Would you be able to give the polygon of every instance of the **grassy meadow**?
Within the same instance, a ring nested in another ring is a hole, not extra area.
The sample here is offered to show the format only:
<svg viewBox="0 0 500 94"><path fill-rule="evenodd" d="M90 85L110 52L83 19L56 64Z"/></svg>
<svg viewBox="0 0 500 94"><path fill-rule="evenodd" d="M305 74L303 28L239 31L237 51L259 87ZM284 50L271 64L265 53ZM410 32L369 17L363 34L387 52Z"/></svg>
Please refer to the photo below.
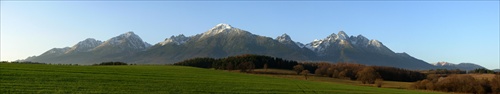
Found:
<svg viewBox="0 0 500 94"><path fill-rule="evenodd" d="M179 66L148 66L144 65L128 66L76 66L54 65L32 64L10 64L2 63L0 66L0 93L4 94L15 93L163 93L161 94L170 93L309 93L324 93L329 94L336 93L385 94L392 93L405 94L440 93L438 92L432 92L385 88L379 88L367 86L360 86L354 85L296 79L290 79L279 77L231 72L219 70L207 69Z"/></svg>

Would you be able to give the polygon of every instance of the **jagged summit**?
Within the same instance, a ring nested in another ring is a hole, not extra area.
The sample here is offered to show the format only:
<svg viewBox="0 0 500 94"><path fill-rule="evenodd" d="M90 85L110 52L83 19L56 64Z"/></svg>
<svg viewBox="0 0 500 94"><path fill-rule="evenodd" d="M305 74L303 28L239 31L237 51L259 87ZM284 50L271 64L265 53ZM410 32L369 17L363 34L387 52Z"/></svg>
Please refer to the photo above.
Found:
<svg viewBox="0 0 500 94"><path fill-rule="evenodd" d="M175 43L177 45L183 44L189 40L189 37L187 37L182 34L175 36L172 35L170 38L165 39L165 41L158 43L163 46L164 45L168 44L169 43Z"/></svg>
<svg viewBox="0 0 500 94"><path fill-rule="evenodd" d="M359 35L355 37L353 36L352 36L348 39L350 40L352 44L357 45L367 46L365 45L368 44L369 40L369 39L361 35Z"/></svg>
<svg viewBox="0 0 500 94"><path fill-rule="evenodd" d="M346 40L348 37L348 35L343 31L339 31L337 37L339 39Z"/></svg>
<svg viewBox="0 0 500 94"><path fill-rule="evenodd" d="M142 50L147 48L147 44L137 35L134 32L130 31L123 34L119 34L121 35L112 38L106 41L97 47L95 48L104 48L108 46L114 47L118 47L122 49L131 49Z"/></svg>
<svg viewBox="0 0 500 94"><path fill-rule="evenodd" d="M292 40L289 35L287 35L286 33L282 35L277 37L276 40L278 40L278 41L283 43L288 42L292 42Z"/></svg>
<svg viewBox="0 0 500 94"><path fill-rule="evenodd" d="M66 52L65 53L81 52L85 52L89 51L98 46L102 44L103 42L99 40L97 40L93 38L88 38L84 40L79 42L72 47Z"/></svg>
<svg viewBox="0 0 500 94"><path fill-rule="evenodd" d="M235 28L228 24L222 23L221 24L217 24L216 26L205 32L201 35L201 39L202 38L213 36L219 34L250 34L249 32L236 28Z"/></svg>
<svg viewBox="0 0 500 94"><path fill-rule="evenodd" d="M283 44L290 45L294 45L295 47L295 45L299 47L299 48L303 48L305 45L299 42L294 42L290 37L288 34L285 33L283 34L282 35L277 37L278 38L274 39Z"/></svg>

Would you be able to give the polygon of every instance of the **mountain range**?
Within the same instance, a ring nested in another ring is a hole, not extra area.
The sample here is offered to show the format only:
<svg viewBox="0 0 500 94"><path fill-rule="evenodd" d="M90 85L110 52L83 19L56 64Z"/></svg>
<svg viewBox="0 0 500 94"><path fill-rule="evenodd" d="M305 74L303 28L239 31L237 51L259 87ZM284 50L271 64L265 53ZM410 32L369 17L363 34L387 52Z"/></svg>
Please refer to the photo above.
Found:
<svg viewBox="0 0 500 94"><path fill-rule="evenodd" d="M333 33L325 38L305 44L293 41L289 35L284 34L275 38L257 35L245 30L233 27L228 24L219 24L203 33L191 36L179 35L170 37L154 45L145 42L137 35L132 32L128 32L104 41L97 40L90 38L84 40L71 47L57 48L51 49L40 55L26 58L24 61L75 64L92 64L110 61L117 61L140 64L170 64L187 59L198 57L205 57L220 58L230 56L246 54L253 54L273 56L291 60L304 61L350 62L370 65L395 67L409 69L431 69L440 68L439 66L435 66L426 62L411 56L406 53L395 53L378 40L369 39L362 35L350 36L343 31L339 31L337 34Z"/></svg>

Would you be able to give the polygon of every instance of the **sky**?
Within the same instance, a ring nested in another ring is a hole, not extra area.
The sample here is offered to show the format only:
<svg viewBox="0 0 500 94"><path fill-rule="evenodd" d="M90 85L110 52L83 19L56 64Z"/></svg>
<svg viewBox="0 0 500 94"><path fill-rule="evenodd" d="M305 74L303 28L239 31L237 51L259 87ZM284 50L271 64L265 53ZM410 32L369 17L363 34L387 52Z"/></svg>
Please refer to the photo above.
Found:
<svg viewBox="0 0 500 94"><path fill-rule="evenodd" d="M52 48L69 47L87 38L93 38L103 41L123 33L132 31L148 43L155 44L173 35L183 34L189 36L202 33L220 23L227 23L234 27L249 31L254 34L275 38L285 33L291 36L292 40L304 43L309 43L315 39L322 39L333 33L343 30L349 35L356 36L360 34L370 39L376 39L395 52L405 52L419 59L432 63L443 61L457 64L464 62L475 63L490 69L498 69L500 65L499 5L500 1L84 1L59 1L0 1L0 33L1 37L0 48L0 61L11 61L25 58L29 56L39 55Z"/></svg>

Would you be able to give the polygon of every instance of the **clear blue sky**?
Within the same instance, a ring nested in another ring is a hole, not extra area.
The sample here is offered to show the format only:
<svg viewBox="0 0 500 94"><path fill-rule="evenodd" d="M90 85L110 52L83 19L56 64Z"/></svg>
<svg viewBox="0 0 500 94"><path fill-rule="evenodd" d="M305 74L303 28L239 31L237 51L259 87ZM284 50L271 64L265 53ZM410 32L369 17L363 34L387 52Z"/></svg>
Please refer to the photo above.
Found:
<svg viewBox="0 0 500 94"><path fill-rule="evenodd" d="M29 56L38 55L52 48L71 46L87 38L95 38L103 41L128 31L133 31L147 42L155 44L173 35L183 34L189 36L202 33L219 23L227 23L235 27L243 29L259 35L268 36L274 38L284 33L289 34L293 40L304 43L308 43L315 39L321 39L332 33L336 33L340 30L344 30L348 35L357 35L361 34L371 39L377 39L396 52L405 52L415 57L431 63L442 61L454 63L469 62L476 63L491 69L499 67L499 39L499 1L330 1L271 1L267 2L261 1L238 1L234 2L224 1L73 1L69 2L55 1L1 1L1 61L24 59Z"/></svg>

